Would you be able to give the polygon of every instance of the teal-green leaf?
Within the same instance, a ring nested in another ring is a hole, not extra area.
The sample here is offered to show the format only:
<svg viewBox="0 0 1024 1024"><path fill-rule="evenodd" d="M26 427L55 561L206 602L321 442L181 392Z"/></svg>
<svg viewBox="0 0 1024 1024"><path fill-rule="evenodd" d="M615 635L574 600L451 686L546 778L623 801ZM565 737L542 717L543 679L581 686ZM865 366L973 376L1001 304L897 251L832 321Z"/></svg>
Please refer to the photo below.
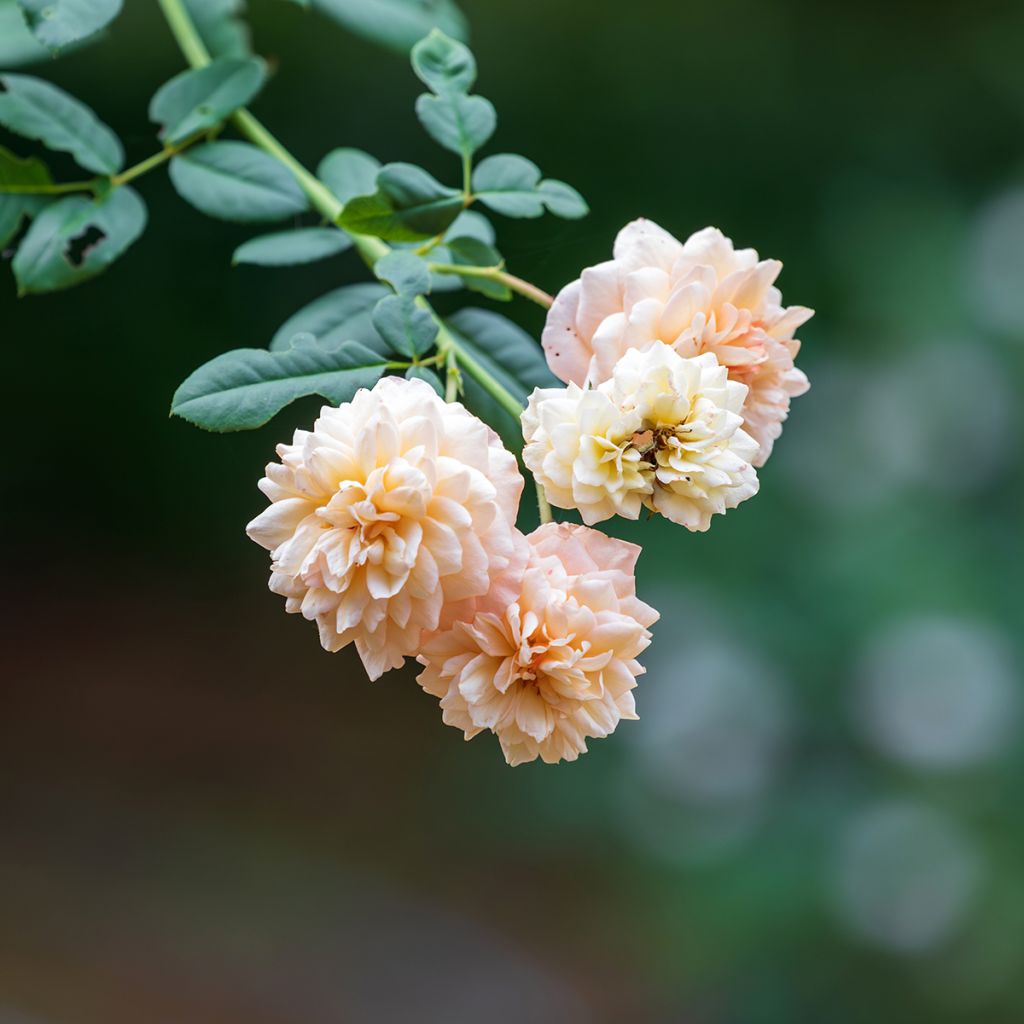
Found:
<svg viewBox="0 0 1024 1024"><path fill-rule="evenodd" d="M472 53L466 45L435 28L427 36L416 43L411 52L411 62L416 75L436 94L441 95L453 92L467 94L476 80L476 64Z"/></svg>
<svg viewBox="0 0 1024 1024"><path fill-rule="evenodd" d="M42 161L34 158L22 159L0 146L0 247L4 246L16 235L23 217L36 215L53 197L42 194L22 193L5 193L3 189L13 187L27 187L50 184L52 180L48 169Z"/></svg>
<svg viewBox="0 0 1024 1024"><path fill-rule="evenodd" d="M231 221L251 222L280 220L305 211L308 207L307 199L290 172L280 162L248 143L232 141L219 141L205 144L182 153L170 162L170 177L178 193L187 201L207 215Z"/></svg>
<svg viewBox="0 0 1024 1024"><path fill-rule="evenodd" d="M451 93L440 96L422 94L416 101L415 110L422 125L427 132L439 145L452 152L469 157L487 142L493 134L497 123L497 117L493 105L483 97Z"/></svg>
<svg viewBox="0 0 1024 1024"><path fill-rule="evenodd" d="M369 154L355 148L338 148L326 155L318 166L317 175L337 198L344 204L354 197L368 195L374 191L376 178L381 166L380 162Z"/></svg>
<svg viewBox="0 0 1024 1024"><path fill-rule="evenodd" d="M581 196L567 184L553 180L541 180L541 172L533 162L521 156L510 154L499 154L484 159L473 172L472 185L474 195L490 209L509 217L530 218L541 216L546 209L558 216L572 219L583 216L589 211Z"/></svg>
<svg viewBox="0 0 1024 1024"><path fill-rule="evenodd" d="M466 351L479 363L525 407L529 395L535 387L552 387L560 385L548 368L542 351L537 341L505 317L487 310L467 308L446 319L446 326L453 335L458 346ZM513 451L522 447L521 425L474 381L468 372L463 372L464 404L476 415L494 427Z"/></svg>
<svg viewBox="0 0 1024 1024"><path fill-rule="evenodd" d="M393 250L376 262L374 272L378 279L390 283L397 293L415 296L430 291L430 273L426 263L422 258L407 250Z"/></svg>
<svg viewBox="0 0 1024 1024"><path fill-rule="evenodd" d="M431 385L442 399L445 395L445 387L437 373L432 368L415 365L409 367L405 373L406 379L411 380L417 379L422 380Z"/></svg>
<svg viewBox="0 0 1024 1024"><path fill-rule="evenodd" d="M43 61L52 60L52 53L39 43L29 30L22 11L16 0L0 0L0 68L6 69Z"/></svg>
<svg viewBox="0 0 1024 1024"><path fill-rule="evenodd" d="M407 163L392 163L384 166L377 175L377 191L371 195L355 197L346 204L340 219L342 226L356 233L373 235L391 241L417 241L444 233L463 208L463 197L460 191L441 184L422 168Z"/></svg>
<svg viewBox="0 0 1024 1024"><path fill-rule="evenodd" d="M380 300L373 312L372 322L377 331L393 350L410 358L415 358L426 353L433 345L439 330L437 323L429 312L416 305L412 297L405 295L393 295Z"/></svg>
<svg viewBox="0 0 1024 1024"><path fill-rule="evenodd" d="M295 230L271 233L247 241L236 249L233 256L233 264L248 264L272 267L305 264L324 259L348 250L352 244L350 237L335 228L303 228Z"/></svg>
<svg viewBox="0 0 1024 1024"><path fill-rule="evenodd" d="M494 227L484 215L475 210L463 210L449 228L445 236L446 243L454 239L466 237L475 238L489 245L494 245L496 238Z"/></svg>
<svg viewBox="0 0 1024 1024"><path fill-rule="evenodd" d="M382 354L390 351L372 325L372 312L378 301L390 294L389 288L377 283L361 283L337 288L313 301L288 318L275 333L270 345L271 351L279 351L287 348L295 334L310 333L324 344L336 344L342 341L355 340Z"/></svg>
<svg viewBox="0 0 1024 1024"><path fill-rule="evenodd" d="M452 240L447 246L450 262L455 266L478 267L499 267L504 264L501 255L493 246L472 237L460 237ZM500 281L468 275L462 278L465 287L498 301L509 301L512 297L512 291Z"/></svg>
<svg viewBox="0 0 1024 1024"><path fill-rule="evenodd" d="M386 363L378 354L355 342L327 345L306 333L293 339L294 344L286 350L238 349L222 354L194 371L177 390L172 400L171 413L205 429L218 432L253 429L266 423L284 407L302 397L317 395L336 405L349 400L359 388L373 386L386 369Z"/></svg>
<svg viewBox="0 0 1024 1024"><path fill-rule="evenodd" d="M312 7L333 19L347 29L376 43L405 52L435 27L456 38L465 38L467 31L466 20L453 0L312 0Z"/></svg>
<svg viewBox="0 0 1024 1024"><path fill-rule="evenodd" d="M39 42L52 50L57 50L95 35L115 18L121 11L123 0L18 0L30 29Z"/></svg>
<svg viewBox="0 0 1024 1024"><path fill-rule="evenodd" d="M245 9L245 0L185 0L185 5L203 42L214 57L243 57L251 55L251 42L248 26L241 17Z"/></svg>
<svg viewBox="0 0 1024 1024"><path fill-rule="evenodd" d="M100 174L114 174L122 167L124 155L120 142L111 130L99 120L90 109L57 87L31 76L9 73L0 76L0 124L16 134L40 141L50 149L70 153L82 167Z"/></svg>
<svg viewBox="0 0 1024 1024"><path fill-rule="evenodd" d="M80 196L70 196L48 206L35 218L12 263L20 294L52 291L72 286L99 274L118 258L143 232L147 219L146 208L140 197L131 188L121 187L110 191L104 198L93 200Z"/></svg>
<svg viewBox="0 0 1024 1024"><path fill-rule="evenodd" d="M159 136L166 144L173 145L214 126L245 105L259 92L266 78L266 64L257 58L217 58L207 66L185 71L165 83L152 98L149 109L149 119L163 126Z"/></svg>

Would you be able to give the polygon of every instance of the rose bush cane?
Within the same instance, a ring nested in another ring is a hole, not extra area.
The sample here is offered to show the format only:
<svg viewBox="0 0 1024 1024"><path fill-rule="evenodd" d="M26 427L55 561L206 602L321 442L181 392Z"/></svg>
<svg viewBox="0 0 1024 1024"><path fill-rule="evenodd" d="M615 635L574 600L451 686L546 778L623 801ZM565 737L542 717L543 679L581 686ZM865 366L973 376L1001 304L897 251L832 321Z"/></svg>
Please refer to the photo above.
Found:
<svg viewBox="0 0 1024 1024"><path fill-rule="evenodd" d="M681 242L649 220L636 220L620 231L610 260L585 269L554 298L504 267L491 217L582 217L588 209L577 191L516 154L475 157L497 129L495 108L474 92L476 61L461 41L465 21L451 0L428 6L409 0L352 7L316 0L310 5L376 42L411 52L413 70L426 87L415 112L424 130L456 159L454 185L408 162L384 164L357 148L335 148L311 172L245 107L267 83L267 65L252 53L239 5L157 0L189 68L157 88L149 104L160 148L127 168L121 143L85 104L45 81L26 74L0 74L0 125L43 148L69 153L84 171L79 180L55 181L43 158L0 150L0 244L9 247L19 295L77 286L112 266L148 226L138 180L165 168L182 199L210 216L243 223L290 221L292 226L254 237L236 249L232 261L270 267L311 263L354 249L372 271L372 282L337 287L288 317L264 347L233 349L195 370L173 395L172 413L206 430L225 431L258 428L299 397L316 395L327 401L313 425L279 446L260 486L271 502L247 527L251 537L271 553L270 588L318 628L322 646L332 652L353 643L371 680L415 657L421 687L440 701L443 720L471 736L492 731L509 763L570 761L636 713L633 692L657 613L636 596L637 547L590 528L616 514L636 520L644 508L696 532L758 491L758 474L807 380L794 363L808 309L784 306L775 282L782 266L708 228ZM121 3L97 0L41 8L32 0L18 0L25 24L0 44L0 58L29 59L88 41L117 15ZM441 317L430 300L446 291L468 291L490 303L522 296L548 310L541 345L494 309L467 307ZM524 483L516 453L534 480L541 527L525 537L516 526ZM549 501L588 524L553 523Z"/></svg>

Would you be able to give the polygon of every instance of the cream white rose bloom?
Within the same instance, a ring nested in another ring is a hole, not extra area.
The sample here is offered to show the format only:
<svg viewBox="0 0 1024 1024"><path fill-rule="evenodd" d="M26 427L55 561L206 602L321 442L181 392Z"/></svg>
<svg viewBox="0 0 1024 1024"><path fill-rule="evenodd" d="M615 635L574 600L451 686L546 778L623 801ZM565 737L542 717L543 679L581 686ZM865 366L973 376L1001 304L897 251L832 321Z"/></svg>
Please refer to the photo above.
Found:
<svg viewBox="0 0 1024 1024"><path fill-rule="evenodd" d="M661 341L646 348L629 350L616 362L611 379L587 390L571 382L565 389L535 389L521 418L525 440L524 460L554 506L577 509L589 526L617 514L635 520L645 506L692 530L705 531L713 515L734 507L758 491L758 477L751 463L758 451L758 445L744 429L741 411L748 388L732 379L711 352L685 359Z"/></svg>
<svg viewBox="0 0 1024 1024"><path fill-rule="evenodd" d="M502 445L496 434L459 404L445 404L425 382L386 377L338 408L324 407L311 432L297 430L292 443L277 446L280 462L268 465L260 487L272 504L247 526L248 536L272 552L270 589L287 598L286 609L318 622L322 645L333 652L353 641L371 680L419 652L423 634L449 626L456 618L473 615L476 600L487 594L494 600L515 592L527 553L514 525L523 484L515 459Z"/></svg>
<svg viewBox="0 0 1024 1024"><path fill-rule="evenodd" d="M583 271L581 278L562 289L549 312L542 340L551 370L563 381L596 385L610 378L619 359L630 349L645 349L659 340L686 357L712 351L731 377L749 388L743 412L746 430L760 445L752 464L764 464L787 416L791 399L808 389L807 377L793 365L800 346L793 332L814 314L805 307L783 308L781 294L773 284L783 266L778 260L760 260L754 249L735 250L731 241L714 227L697 232L683 244L653 222L641 219L626 226L616 238L613 259Z"/></svg>
<svg viewBox="0 0 1024 1024"><path fill-rule="evenodd" d="M417 680L425 691L439 698L445 723L463 730L467 740L487 729L497 735L508 764L515 765L541 758L544 762L572 761L587 749L586 739L607 737L622 719L636 719L632 690L644 668L635 660L651 641L650 627L659 614L636 597L634 571L640 548L578 525L548 523L526 538L531 556L513 599L485 599L474 617L432 637L417 660L426 667Z"/></svg>

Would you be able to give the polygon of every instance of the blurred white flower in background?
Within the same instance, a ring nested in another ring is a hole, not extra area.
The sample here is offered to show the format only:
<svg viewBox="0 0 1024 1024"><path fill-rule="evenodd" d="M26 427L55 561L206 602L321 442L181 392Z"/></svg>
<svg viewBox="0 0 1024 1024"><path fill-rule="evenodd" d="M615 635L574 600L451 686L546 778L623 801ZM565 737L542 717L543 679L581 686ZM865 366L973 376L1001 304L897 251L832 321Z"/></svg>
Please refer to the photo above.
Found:
<svg viewBox="0 0 1024 1024"><path fill-rule="evenodd" d="M843 926L860 939L893 952L910 954L928 951L953 938L970 915L987 868L974 842L956 821L934 807L912 801L886 800L870 805L848 819L839 840L831 872L831 895L835 910Z"/></svg>
<svg viewBox="0 0 1024 1024"><path fill-rule="evenodd" d="M655 626L656 641L646 654L652 684L645 691L641 717L624 741L629 760L620 797L622 832L662 859L691 862L719 857L752 835L765 809L767 796L779 777L794 727L791 698L782 676L763 653L740 642L706 594L677 587L652 594L662 611L662 627Z"/></svg>
<svg viewBox="0 0 1024 1024"><path fill-rule="evenodd" d="M854 697L854 712L861 730L870 743L883 754L922 770L947 770L968 767L995 757L1005 748L1015 729L1019 705L1012 657L1007 640L990 626L949 617L934 616L913 618L886 626L870 640L856 667L857 687Z"/></svg>
<svg viewBox="0 0 1024 1024"><path fill-rule="evenodd" d="M996 196L981 209L974 224L969 251L969 278L976 315L987 328L1019 336L1024 335L1024 188L1013 188Z"/></svg>
<svg viewBox="0 0 1024 1024"><path fill-rule="evenodd" d="M982 339L923 341L900 349L894 340L882 375L874 363L829 359L815 367L816 387L803 402L804 426L793 434L778 457L801 494L817 504L843 513L879 504L912 490L918 495L922 487L941 495L962 496L994 481L1018 451L1016 394L1002 356ZM835 409L843 409L843 429L837 429Z"/></svg>

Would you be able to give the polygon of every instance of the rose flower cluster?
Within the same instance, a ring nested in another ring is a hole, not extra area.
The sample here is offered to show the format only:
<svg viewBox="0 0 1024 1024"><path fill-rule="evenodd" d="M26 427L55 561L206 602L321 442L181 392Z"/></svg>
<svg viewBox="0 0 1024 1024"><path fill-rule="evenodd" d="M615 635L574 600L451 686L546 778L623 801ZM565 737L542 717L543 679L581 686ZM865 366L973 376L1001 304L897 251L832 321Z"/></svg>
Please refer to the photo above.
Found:
<svg viewBox="0 0 1024 1024"><path fill-rule="evenodd" d="M493 430L456 402L447 403L425 382L388 376L339 407L325 407L310 431L297 431L291 444L281 444L260 485L272 504L248 526L249 536L272 553L270 589L286 598L286 609L316 621L323 647L334 652L353 642L371 680L413 657L422 665L417 682L440 701L444 722L462 730L468 739L485 730L496 734L508 763L572 761L624 719L636 718L633 693L657 612L637 598L634 572L640 548L590 528L615 515L636 520L645 507L692 531L706 531L712 519L758 492L757 468L769 457L793 398L808 389L807 378L793 365L799 346L793 332L813 314L806 307L784 307L774 283L782 264L734 247L717 229L707 228L682 243L650 221L637 220L619 232L612 259L585 271L556 296L542 336L549 367L567 386L535 390L522 416L523 460L552 505L578 511L586 525L549 522L525 537L515 526L524 484L517 462Z"/></svg>

